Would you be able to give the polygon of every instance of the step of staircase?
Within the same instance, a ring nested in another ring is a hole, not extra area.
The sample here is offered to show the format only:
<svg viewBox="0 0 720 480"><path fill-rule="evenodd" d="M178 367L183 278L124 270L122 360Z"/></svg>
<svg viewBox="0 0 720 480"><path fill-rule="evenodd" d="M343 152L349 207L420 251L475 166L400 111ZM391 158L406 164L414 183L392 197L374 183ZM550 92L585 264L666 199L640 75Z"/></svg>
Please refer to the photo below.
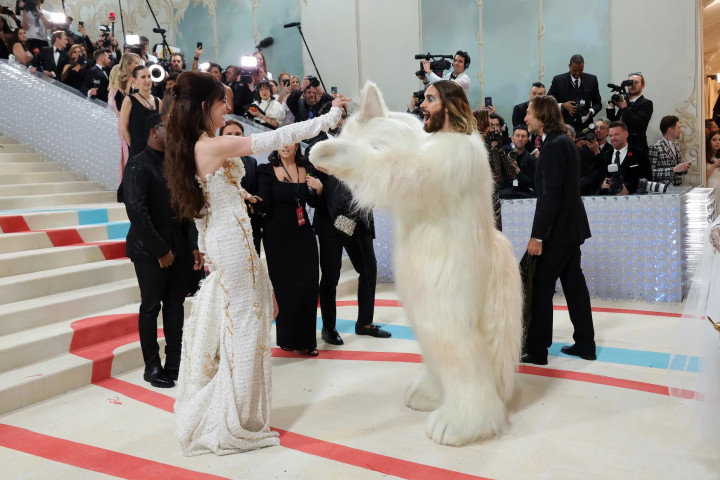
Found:
<svg viewBox="0 0 720 480"><path fill-rule="evenodd" d="M0 278L0 305L65 292L95 285L134 278L134 269L129 259L122 260L108 260L80 265L75 265L48 270L17 275L10 277Z"/></svg>
<svg viewBox="0 0 720 480"><path fill-rule="evenodd" d="M6 197L53 194L62 193L88 192L105 190L99 183L88 181L66 181L64 182L57 182L30 184L4 185L0 185L0 197Z"/></svg>
<svg viewBox="0 0 720 480"><path fill-rule="evenodd" d="M17 142L14 138L6 136L0 136L0 145L15 144L17 144Z"/></svg>
<svg viewBox="0 0 720 480"><path fill-rule="evenodd" d="M0 149L0 164L11 163L33 163L44 162L44 155L40 153L20 152L9 152L4 149Z"/></svg>
<svg viewBox="0 0 720 480"><path fill-rule="evenodd" d="M45 271L65 267L121 258L125 256L125 241L111 241L98 245L85 245L54 247L0 254L0 278L14 276L34 272Z"/></svg>
<svg viewBox="0 0 720 480"><path fill-rule="evenodd" d="M33 149L29 145L21 144L0 144L0 153L32 153Z"/></svg>
<svg viewBox="0 0 720 480"><path fill-rule="evenodd" d="M30 251L38 249L49 248L53 246L76 244L82 242L103 242L113 240L125 240L129 226L129 221L124 221L90 225L84 225L73 227L65 227L53 229L15 233L7 233L0 236L0 254L23 251ZM62 243L62 236L72 240ZM77 234L71 236L71 233Z"/></svg>
<svg viewBox="0 0 720 480"><path fill-rule="evenodd" d="M16 233L29 230L39 230L69 227L75 227L82 225L105 224L109 222L127 222L127 215L124 204L115 203L102 203L91 205L83 205L77 206L71 205L55 209L40 209L36 211L0 211L0 230L6 233ZM19 222L10 222L14 228L7 229L3 224L4 219L7 223L10 218Z"/></svg>
<svg viewBox="0 0 720 480"><path fill-rule="evenodd" d="M81 204L106 203L115 200L116 196L116 192L108 191L91 191L87 192L59 193L42 195L15 196L0 198L0 211L5 210L27 209L64 206Z"/></svg>
<svg viewBox="0 0 720 480"><path fill-rule="evenodd" d="M66 182L72 182L85 179L85 177L74 172L65 171L49 172L12 173L7 173L4 169L0 169L0 185L13 185L28 184Z"/></svg>
<svg viewBox="0 0 720 480"><path fill-rule="evenodd" d="M68 169L64 163L54 162L34 161L36 162L10 162L2 164L2 170L4 174L21 173L55 172L67 171Z"/></svg>
<svg viewBox="0 0 720 480"><path fill-rule="evenodd" d="M58 293L0 305L0 335L8 335L27 329L42 327L70 319L91 317L100 312L140 302L140 293L135 276L123 280L82 288L72 289Z"/></svg>

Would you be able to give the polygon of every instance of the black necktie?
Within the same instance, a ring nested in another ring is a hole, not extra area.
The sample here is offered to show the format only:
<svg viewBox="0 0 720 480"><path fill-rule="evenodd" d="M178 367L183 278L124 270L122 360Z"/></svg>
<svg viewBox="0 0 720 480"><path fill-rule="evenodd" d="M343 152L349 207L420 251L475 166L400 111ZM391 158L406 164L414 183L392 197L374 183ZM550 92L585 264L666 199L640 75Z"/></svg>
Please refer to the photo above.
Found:
<svg viewBox="0 0 720 480"><path fill-rule="evenodd" d="M578 79L574 79L573 82L573 86L575 90L579 89L579 81Z"/></svg>
<svg viewBox="0 0 720 480"><path fill-rule="evenodd" d="M618 165L620 165L620 151L616 151L615 155L615 159L614 163Z"/></svg>

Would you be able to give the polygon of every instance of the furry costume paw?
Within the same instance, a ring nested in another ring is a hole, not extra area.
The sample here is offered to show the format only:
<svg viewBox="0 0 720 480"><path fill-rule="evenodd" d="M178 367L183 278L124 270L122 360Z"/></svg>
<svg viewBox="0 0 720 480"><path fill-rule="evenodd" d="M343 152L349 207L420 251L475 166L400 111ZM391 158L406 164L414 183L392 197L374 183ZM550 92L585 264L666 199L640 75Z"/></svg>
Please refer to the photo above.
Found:
<svg viewBox="0 0 720 480"><path fill-rule="evenodd" d="M439 444L454 446L460 446L480 440L490 438L498 434L505 423L504 406L498 401L494 407L478 405L471 410L452 408L445 405L431 413L427 421L426 432L430 439Z"/></svg>
<svg viewBox="0 0 720 480"><path fill-rule="evenodd" d="M404 399L407 406L412 409L420 411L431 411L437 409L440 404L442 397L442 391L439 382L428 375L424 375L412 381L408 386L406 390Z"/></svg>

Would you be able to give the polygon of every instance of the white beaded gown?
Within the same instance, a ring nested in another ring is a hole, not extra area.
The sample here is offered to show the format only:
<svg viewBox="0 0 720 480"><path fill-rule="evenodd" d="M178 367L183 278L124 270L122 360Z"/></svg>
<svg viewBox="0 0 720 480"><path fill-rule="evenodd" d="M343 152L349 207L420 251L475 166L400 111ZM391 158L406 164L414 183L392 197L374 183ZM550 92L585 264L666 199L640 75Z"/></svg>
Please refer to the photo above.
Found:
<svg viewBox="0 0 720 480"><path fill-rule="evenodd" d="M270 429L269 417L271 406L271 326L273 319L272 289L267 270L254 250L252 232L240 182L245 172L241 158L233 158L201 183L206 201L202 217L196 221L199 236L198 245L211 272L202 283L193 305L191 315L184 323L181 359L175 405L176 431L183 453L188 456L209 453L221 455L236 453L279 444L278 434ZM330 114L252 137L254 153L273 150L313 136L336 125L342 113L339 108L332 108Z"/></svg>

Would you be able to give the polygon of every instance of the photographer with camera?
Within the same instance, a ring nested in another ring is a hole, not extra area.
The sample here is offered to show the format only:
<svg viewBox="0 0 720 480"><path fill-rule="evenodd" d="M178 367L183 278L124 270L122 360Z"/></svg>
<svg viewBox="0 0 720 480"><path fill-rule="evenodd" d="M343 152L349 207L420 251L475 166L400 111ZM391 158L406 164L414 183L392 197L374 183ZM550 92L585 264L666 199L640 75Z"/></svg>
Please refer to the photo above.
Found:
<svg viewBox="0 0 720 480"><path fill-rule="evenodd" d="M69 86L79 90L87 72L87 60L84 51L84 47L80 44L76 44L71 47L69 53L69 62L63 68L60 78L61 82Z"/></svg>
<svg viewBox="0 0 720 480"><path fill-rule="evenodd" d="M22 26L26 32L28 40L27 41L30 52L48 46L47 37L48 29L52 29L52 23L49 17L49 12L41 8L45 0L23 0L17 4L22 11Z"/></svg>
<svg viewBox="0 0 720 480"><path fill-rule="evenodd" d="M646 154L648 150L646 131L653 112L653 102L642 95L645 84L641 71L629 75L627 80L623 82L620 86L608 85L613 91L624 91L622 87L627 86L627 95L620 93L614 95L608 103L607 116L612 121L623 121L627 126L629 134L628 143L643 150Z"/></svg>
<svg viewBox="0 0 720 480"><path fill-rule="evenodd" d="M527 126L521 124L515 126L513 130L511 149L506 156L515 170L516 178L512 179L508 177L501 180L499 187L498 197L501 199L533 198L535 186L535 170L537 158L527 150L529 139L529 132Z"/></svg>
<svg viewBox="0 0 720 480"><path fill-rule="evenodd" d="M660 129L663 137L650 147L648 154L652 172L652 180L656 182L660 182L670 185L682 186L682 175L686 175L691 165L691 162L682 162L680 148L678 141L682 132L682 126L678 116L664 116L660 122Z"/></svg>
<svg viewBox="0 0 720 480"><path fill-rule="evenodd" d="M557 75L553 79L548 94L556 98L562 111L564 122L573 126L576 131L580 131L590 124L593 116L602 109L602 99L599 92L598 81L595 75L584 73L584 58L579 54L575 54L570 58L569 67L569 72Z"/></svg>
<svg viewBox="0 0 720 480"><path fill-rule="evenodd" d="M613 149L602 154L599 164L600 168L598 176L603 179L597 194L604 195L624 195L636 193L641 178L650 179L651 175L650 165L646 154L643 150L628 144L628 129L625 123L621 121L612 121L609 126L609 136Z"/></svg>
<svg viewBox="0 0 720 480"><path fill-rule="evenodd" d="M319 116L319 110L326 102L332 102L333 97L326 93L320 85L319 80L313 76L306 76L303 80L299 89L291 93L288 97L286 102L288 107L293 114L296 122L299 122Z"/></svg>
<svg viewBox="0 0 720 480"><path fill-rule="evenodd" d="M568 130L568 134L574 141L579 152L580 162L580 187L581 195L595 195L602 181L602 177L599 174L602 165L604 167L601 161L601 149L597 138L598 127L598 123L588 125L588 127L577 133L571 125L566 125Z"/></svg>
<svg viewBox="0 0 720 480"><path fill-rule="evenodd" d="M431 64L429 60L422 60L421 63L427 79L430 84L434 83L440 80L449 80L454 82L462 87L466 95L468 94L470 87L470 77L464 72L470 65L471 59L467 52L461 51L457 51L453 58L452 66L454 71L447 73L441 78L431 70Z"/></svg>

